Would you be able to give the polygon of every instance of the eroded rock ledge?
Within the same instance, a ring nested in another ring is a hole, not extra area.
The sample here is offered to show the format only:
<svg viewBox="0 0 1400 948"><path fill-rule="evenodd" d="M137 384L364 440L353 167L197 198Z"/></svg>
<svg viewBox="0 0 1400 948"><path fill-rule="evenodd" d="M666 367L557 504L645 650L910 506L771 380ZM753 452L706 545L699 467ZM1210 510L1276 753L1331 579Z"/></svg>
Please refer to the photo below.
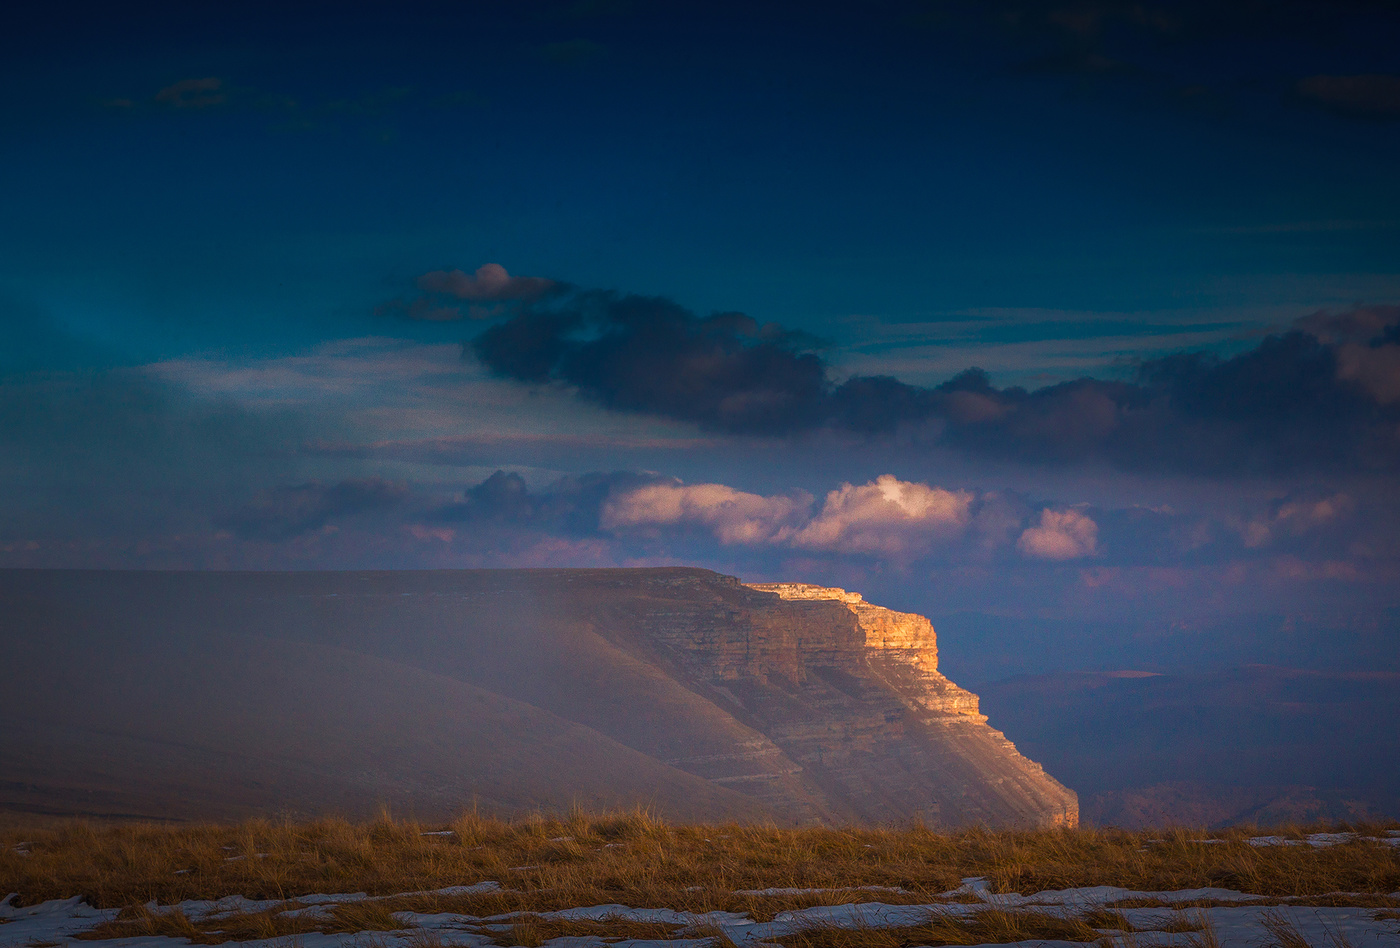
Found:
<svg viewBox="0 0 1400 948"><path fill-rule="evenodd" d="M751 589L778 594L783 600L828 600L844 603L855 616L864 637L867 661L877 666L890 662L890 669L903 673L890 676L890 684L908 700L926 711L972 716L985 723L986 717L978 712L978 696L950 682L938 669L936 635L930 621L922 615L900 612L866 602L861 594L838 588L796 583L746 584Z"/></svg>

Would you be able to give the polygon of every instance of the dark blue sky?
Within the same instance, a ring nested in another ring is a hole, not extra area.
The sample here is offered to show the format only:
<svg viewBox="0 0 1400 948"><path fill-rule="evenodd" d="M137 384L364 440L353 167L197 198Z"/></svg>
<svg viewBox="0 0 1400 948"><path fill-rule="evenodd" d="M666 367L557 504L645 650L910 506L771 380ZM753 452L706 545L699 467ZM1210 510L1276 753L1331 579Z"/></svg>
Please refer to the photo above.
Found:
<svg viewBox="0 0 1400 948"><path fill-rule="evenodd" d="M579 0L565 3L40 5L11 15L0 37L0 332L0 565L293 568L696 563L750 576L841 583L933 616L946 638L995 642L1025 658L970 673L1178 661L1400 663L1396 476L1400 435L1400 11L1393 3L1027 3L715 4Z"/></svg>

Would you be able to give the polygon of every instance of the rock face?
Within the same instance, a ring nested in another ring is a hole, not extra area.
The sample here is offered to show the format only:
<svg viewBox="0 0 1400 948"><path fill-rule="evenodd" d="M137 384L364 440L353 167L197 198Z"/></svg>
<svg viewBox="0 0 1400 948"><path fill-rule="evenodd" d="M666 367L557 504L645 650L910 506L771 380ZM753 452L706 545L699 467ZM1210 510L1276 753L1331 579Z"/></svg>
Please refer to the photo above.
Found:
<svg viewBox="0 0 1400 948"><path fill-rule="evenodd" d="M978 714L978 696L954 684L938 672L936 636L930 621L922 615L899 612L865 602L863 595L836 588L794 583L745 584L756 590L774 593L786 600L842 601L854 614L859 627L864 634L864 661L868 666L892 673L888 683L915 705L928 712L972 715L984 723L987 717ZM902 688L912 674L914 687Z"/></svg>
<svg viewBox="0 0 1400 948"><path fill-rule="evenodd" d="M769 819L784 823L925 821L935 825L1074 825L1077 798L988 725L975 697L938 673L935 632L926 618L870 605L858 593L798 584L753 585L698 569L321 573L131 573L0 571L0 720L0 808L171 817L372 812L381 803L428 818L474 804L505 813L539 807L648 805L677 820Z"/></svg>
<svg viewBox="0 0 1400 948"><path fill-rule="evenodd" d="M938 673L935 630L925 617L868 604L858 592L801 584L734 584L731 606L702 609L668 608L648 615L649 640L673 661L689 682L765 738L726 754L674 760L678 766L787 810L796 783L811 802L800 817L878 822L917 818L933 824L1076 825L1078 817L1077 797L1025 757L978 712L978 698ZM717 588L707 578L695 591Z"/></svg>

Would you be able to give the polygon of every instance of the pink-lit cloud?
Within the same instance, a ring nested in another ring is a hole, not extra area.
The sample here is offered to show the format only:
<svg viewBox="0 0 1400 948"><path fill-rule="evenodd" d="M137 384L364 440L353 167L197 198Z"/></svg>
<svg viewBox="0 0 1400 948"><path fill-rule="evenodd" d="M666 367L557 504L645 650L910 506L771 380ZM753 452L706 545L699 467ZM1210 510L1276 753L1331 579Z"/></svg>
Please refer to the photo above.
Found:
<svg viewBox="0 0 1400 948"><path fill-rule="evenodd" d="M437 293L463 300L479 302L494 302L532 299L544 294L556 285L554 280L534 277L512 276L498 263L487 263L476 270L474 274L468 274L459 269L430 271L417 279L418 288L427 293Z"/></svg>
<svg viewBox="0 0 1400 948"><path fill-rule="evenodd" d="M803 519L811 503L811 497L803 494L770 497L739 491L721 484L653 484L630 491L608 502L601 511L600 526L609 530L642 527L697 525L711 529L722 543L750 544L784 542L795 533L795 523Z"/></svg>
<svg viewBox="0 0 1400 948"><path fill-rule="evenodd" d="M1094 520L1078 510L1068 509L1059 511L1047 509L1042 511L1039 525L1028 528L1021 535L1017 543L1017 549L1025 555L1035 558L1059 561L1080 558L1092 555L1096 552L1098 527Z"/></svg>
<svg viewBox="0 0 1400 948"><path fill-rule="evenodd" d="M903 481L886 473L870 483L858 486L847 483L829 493L819 514L792 537L792 545L802 548L882 554L900 554L925 547L934 541L960 536L971 521L971 508L976 496L968 491L952 491L919 483Z"/></svg>

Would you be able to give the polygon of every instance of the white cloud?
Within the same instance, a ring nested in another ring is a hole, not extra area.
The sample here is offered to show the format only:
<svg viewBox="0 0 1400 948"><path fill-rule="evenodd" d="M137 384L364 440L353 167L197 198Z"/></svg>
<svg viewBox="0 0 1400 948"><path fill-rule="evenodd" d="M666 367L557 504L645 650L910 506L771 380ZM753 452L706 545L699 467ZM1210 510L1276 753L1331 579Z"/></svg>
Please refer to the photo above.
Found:
<svg viewBox="0 0 1400 948"><path fill-rule="evenodd" d="M1022 532L1016 547L1025 555L1037 558L1053 560L1066 560L1092 555L1096 548L1098 526L1091 518L1077 510L1071 509L1060 511L1046 509L1041 512L1040 525L1031 527Z"/></svg>
<svg viewBox="0 0 1400 948"><path fill-rule="evenodd" d="M906 482L888 474L862 486L847 484L828 494L820 514L792 537L792 545L804 548L884 554L896 554L926 546L933 541L962 535L971 520L971 507L976 495L967 491L951 491L918 483Z"/></svg>
<svg viewBox="0 0 1400 948"><path fill-rule="evenodd" d="M806 516L812 500L808 495L770 497L739 491L722 484L655 484L632 490L609 501L601 511L600 524L606 529L658 526L697 525L710 528L723 544L754 544L783 542L791 536L797 523Z"/></svg>

